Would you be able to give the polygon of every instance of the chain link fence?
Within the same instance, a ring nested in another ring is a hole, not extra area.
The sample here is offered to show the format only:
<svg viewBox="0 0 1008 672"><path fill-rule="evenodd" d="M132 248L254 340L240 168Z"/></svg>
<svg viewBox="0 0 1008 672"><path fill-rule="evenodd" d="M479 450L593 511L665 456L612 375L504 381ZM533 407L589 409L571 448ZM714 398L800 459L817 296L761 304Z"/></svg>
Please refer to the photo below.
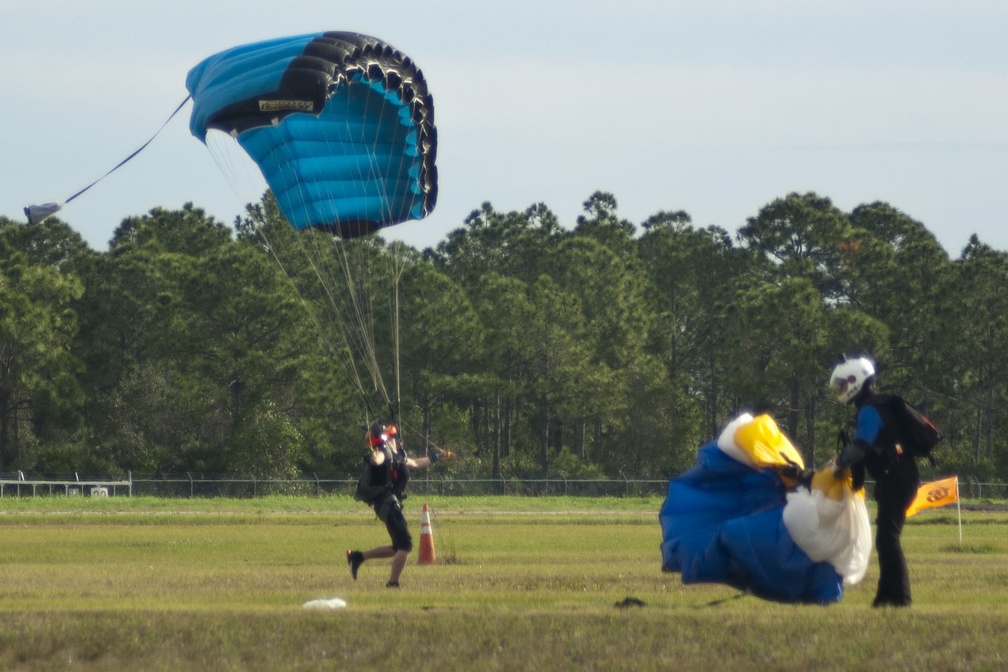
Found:
<svg viewBox="0 0 1008 672"><path fill-rule="evenodd" d="M515 478L460 479L431 477L423 478L414 477L409 480L408 493L413 495L468 496L500 495L539 496L629 497L663 495L667 486L668 480L619 479ZM209 478L195 477L164 479L132 479L133 494L163 497L254 497L268 495L313 495L338 494L352 496L356 488L357 479L303 478L299 479Z"/></svg>
<svg viewBox="0 0 1008 672"><path fill-rule="evenodd" d="M273 495L302 496L318 496L335 494L352 496L356 488L357 479L307 477L288 479L197 475L193 474L166 478L140 477L129 476L123 480L94 478L82 479L46 479L0 478L0 497L41 496L144 496L169 498L222 497L245 498ZM500 495L533 496L632 497L664 495L668 480L630 479L571 479L562 477L461 479L428 476L410 478L408 492L415 495L466 496Z"/></svg>
<svg viewBox="0 0 1008 672"><path fill-rule="evenodd" d="M88 478L28 480L20 476L13 478L0 476L0 497L51 496L142 496L170 498L222 497L243 498L277 495L296 496L353 495L357 479L305 477L290 479L189 475L166 478L136 477L130 475L123 479ZM407 491L412 495L465 496L504 495L531 496L630 497L665 496L668 479L577 479L560 477L526 478L509 477L478 479L463 479L428 476L411 478ZM977 479L966 477L959 480L960 498L977 500L1008 500L1008 483L982 482ZM867 483L866 490L870 496L873 484Z"/></svg>

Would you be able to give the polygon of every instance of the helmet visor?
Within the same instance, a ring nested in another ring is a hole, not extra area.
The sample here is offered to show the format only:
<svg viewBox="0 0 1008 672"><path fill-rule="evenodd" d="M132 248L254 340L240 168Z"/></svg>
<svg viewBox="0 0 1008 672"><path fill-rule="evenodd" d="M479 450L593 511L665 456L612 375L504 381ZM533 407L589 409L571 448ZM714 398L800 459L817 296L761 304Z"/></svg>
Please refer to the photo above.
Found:
<svg viewBox="0 0 1008 672"><path fill-rule="evenodd" d="M849 388L857 381L857 377L851 374L845 377L837 376L833 377L831 381L831 388L839 395L843 395L847 393Z"/></svg>

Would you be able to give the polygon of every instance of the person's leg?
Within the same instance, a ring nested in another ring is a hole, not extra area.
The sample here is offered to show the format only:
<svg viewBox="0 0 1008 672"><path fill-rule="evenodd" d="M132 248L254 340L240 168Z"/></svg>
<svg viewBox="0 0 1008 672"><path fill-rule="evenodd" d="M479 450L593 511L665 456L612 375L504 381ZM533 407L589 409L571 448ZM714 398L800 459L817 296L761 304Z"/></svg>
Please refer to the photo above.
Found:
<svg viewBox="0 0 1008 672"><path fill-rule="evenodd" d="M367 560L385 558L393 558L387 587L398 587L401 574L407 562L409 554L413 547L413 541L399 502L397 498L390 498L382 506L376 507L376 513L385 522L392 544L376 547L366 551L347 551L347 561L352 577L356 580L359 567Z"/></svg>
<svg viewBox="0 0 1008 672"><path fill-rule="evenodd" d="M906 519L904 499L899 493L890 492L882 484L875 490L878 507L876 542L879 566L879 577L877 591L873 606L909 606L912 602L908 569L901 545L901 533Z"/></svg>
<svg viewBox="0 0 1008 672"><path fill-rule="evenodd" d="M395 549L390 545L381 546L365 551L361 551L347 550L347 560L351 573L352 577L356 580L359 567L367 560L394 557L396 553Z"/></svg>
<svg viewBox="0 0 1008 672"><path fill-rule="evenodd" d="M399 578L407 562L410 551L406 550L400 550L395 552L392 562L391 567L389 582L388 581L390 587L398 585Z"/></svg>
<svg viewBox="0 0 1008 672"><path fill-rule="evenodd" d="M353 579L356 580L360 566L367 560L393 557L397 551L392 544L375 547L366 551L352 550L348 549L346 553L347 563ZM375 506L375 514L385 523L394 544L395 537L389 524L390 512L399 508L398 501L395 497L390 496L381 503Z"/></svg>
<svg viewBox="0 0 1008 672"><path fill-rule="evenodd" d="M407 562L409 554L413 547L413 541L401 508L397 506L390 511L386 524L391 538L394 551L387 587L398 587L401 574Z"/></svg>
<svg viewBox="0 0 1008 672"><path fill-rule="evenodd" d="M379 559L384 558L389 558L394 556L396 551L391 545L384 545L362 552L363 560Z"/></svg>

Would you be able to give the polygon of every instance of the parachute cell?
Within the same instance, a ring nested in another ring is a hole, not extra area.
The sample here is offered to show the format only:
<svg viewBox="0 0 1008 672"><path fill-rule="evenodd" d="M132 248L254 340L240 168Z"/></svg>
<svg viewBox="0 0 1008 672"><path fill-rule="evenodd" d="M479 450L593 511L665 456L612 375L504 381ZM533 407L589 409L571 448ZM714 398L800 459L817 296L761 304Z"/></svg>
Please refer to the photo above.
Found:
<svg viewBox="0 0 1008 672"><path fill-rule="evenodd" d="M258 165L287 220L297 229L321 228L348 239L412 219L421 219L432 211L437 199L436 146L433 105L423 74L410 58L379 39L351 32L329 32L271 40L232 48L203 60L188 73L187 86L194 102L190 123L191 133L204 142L210 128L231 134Z"/></svg>

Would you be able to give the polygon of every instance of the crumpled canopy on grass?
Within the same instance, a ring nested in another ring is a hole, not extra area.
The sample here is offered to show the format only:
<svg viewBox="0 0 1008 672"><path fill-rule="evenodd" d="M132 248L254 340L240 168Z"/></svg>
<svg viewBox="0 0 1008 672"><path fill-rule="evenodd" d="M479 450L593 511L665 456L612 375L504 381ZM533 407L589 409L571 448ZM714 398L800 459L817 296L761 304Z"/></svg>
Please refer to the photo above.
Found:
<svg viewBox="0 0 1008 672"><path fill-rule="evenodd" d="M871 551L871 531L862 491L854 494L848 481L835 480L830 466L816 473L808 484L795 484L781 474L789 464L802 467L801 457L769 416L742 415L726 427L717 441L701 447L695 467L671 482L659 515L663 536L661 547L663 571L680 573L684 583L723 583L766 599L784 602L831 603L841 600L845 586L862 580Z"/></svg>

